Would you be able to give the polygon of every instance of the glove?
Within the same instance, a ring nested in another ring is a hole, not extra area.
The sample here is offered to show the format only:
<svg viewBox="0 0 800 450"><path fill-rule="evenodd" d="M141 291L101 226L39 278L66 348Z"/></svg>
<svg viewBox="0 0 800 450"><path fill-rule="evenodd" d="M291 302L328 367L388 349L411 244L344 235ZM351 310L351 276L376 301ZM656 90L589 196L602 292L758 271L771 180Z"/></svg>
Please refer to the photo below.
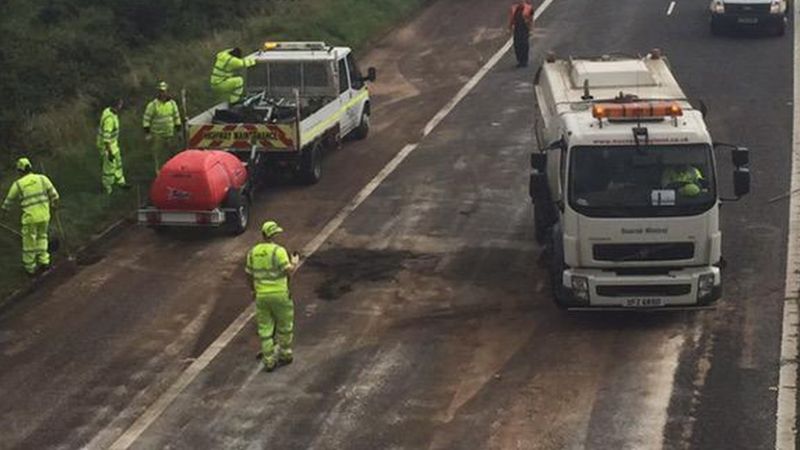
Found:
<svg viewBox="0 0 800 450"><path fill-rule="evenodd" d="M300 261L300 257L299 253L295 252L293 252L290 258L290 262L293 266L297 266Z"/></svg>
<svg viewBox="0 0 800 450"><path fill-rule="evenodd" d="M150 133L146 133L145 136L145 141L148 142L152 140L152 135Z"/></svg>

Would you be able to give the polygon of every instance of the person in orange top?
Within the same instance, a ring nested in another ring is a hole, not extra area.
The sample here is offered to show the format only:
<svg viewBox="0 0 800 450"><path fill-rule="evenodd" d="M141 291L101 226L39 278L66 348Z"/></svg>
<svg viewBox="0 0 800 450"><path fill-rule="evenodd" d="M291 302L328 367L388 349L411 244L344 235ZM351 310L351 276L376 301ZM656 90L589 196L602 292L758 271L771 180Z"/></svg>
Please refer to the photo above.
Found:
<svg viewBox="0 0 800 450"><path fill-rule="evenodd" d="M518 63L516 67L527 67L529 56L529 46L530 32L532 28L534 11L530 0L520 0L511 6L509 17L509 28L513 35L513 40L516 57Z"/></svg>

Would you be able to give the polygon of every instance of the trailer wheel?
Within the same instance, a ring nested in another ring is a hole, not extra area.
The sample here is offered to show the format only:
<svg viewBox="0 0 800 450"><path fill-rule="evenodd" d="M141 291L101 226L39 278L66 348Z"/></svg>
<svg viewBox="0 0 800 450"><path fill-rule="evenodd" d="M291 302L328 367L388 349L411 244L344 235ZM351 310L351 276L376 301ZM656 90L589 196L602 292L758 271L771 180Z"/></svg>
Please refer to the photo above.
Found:
<svg viewBox="0 0 800 450"><path fill-rule="evenodd" d="M241 191L231 189L228 193L224 205L225 209L231 209L234 211L226 212L226 224L230 230L235 235L240 235L246 230L249 224L250 216L250 201L248 196Z"/></svg>
<svg viewBox="0 0 800 450"><path fill-rule="evenodd" d="M317 183L321 179L322 165L322 144L318 141L311 145L311 147L304 150L301 159L299 174L301 181L305 184L312 185Z"/></svg>
<svg viewBox="0 0 800 450"><path fill-rule="evenodd" d="M359 140L363 140L368 136L370 128L370 116L368 111L365 107L365 109L362 113L360 122L358 127L353 130L352 135L355 139Z"/></svg>

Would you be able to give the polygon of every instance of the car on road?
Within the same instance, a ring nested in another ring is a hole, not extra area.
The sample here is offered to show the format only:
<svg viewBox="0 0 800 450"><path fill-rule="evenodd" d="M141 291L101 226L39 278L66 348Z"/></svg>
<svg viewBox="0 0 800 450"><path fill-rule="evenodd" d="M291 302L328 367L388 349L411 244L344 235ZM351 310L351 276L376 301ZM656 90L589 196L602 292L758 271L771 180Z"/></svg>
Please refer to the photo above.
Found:
<svg viewBox="0 0 800 450"><path fill-rule="evenodd" d="M778 35L784 35L788 18L789 7L787 0L713 0L710 5L710 27L712 34L720 34L727 29L748 27L755 28L765 28L772 31Z"/></svg>

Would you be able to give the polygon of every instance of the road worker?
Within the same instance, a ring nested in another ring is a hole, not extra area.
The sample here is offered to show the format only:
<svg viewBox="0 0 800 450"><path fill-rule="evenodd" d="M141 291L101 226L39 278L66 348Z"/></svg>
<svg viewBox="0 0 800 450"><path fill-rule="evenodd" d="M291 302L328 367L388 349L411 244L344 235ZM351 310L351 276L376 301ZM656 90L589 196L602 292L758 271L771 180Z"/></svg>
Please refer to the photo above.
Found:
<svg viewBox="0 0 800 450"><path fill-rule="evenodd" d="M211 88L219 98L220 101L227 101L232 104L238 102L242 98L244 91L244 80L242 76L238 76L237 72L256 64L255 60L249 57L243 58L241 48L226 49L217 54L210 79Z"/></svg>
<svg viewBox="0 0 800 450"><path fill-rule="evenodd" d="M534 11L530 0L520 0L511 6L509 17L509 29L513 35L513 41L517 63L517 67L527 67L529 56L529 48L530 32L532 28Z"/></svg>
<svg viewBox="0 0 800 450"><path fill-rule="evenodd" d="M123 99L116 99L112 105L104 109L101 115L97 137L97 146L101 156L102 162L102 183L104 190L107 194L111 194L115 185L126 189L129 187L126 182L124 177L119 139L120 124L118 115L124 105Z"/></svg>
<svg viewBox="0 0 800 450"><path fill-rule="evenodd" d="M30 160L24 157L17 160L16 168L21 177L13 183L2 206L2 214L5 215L14 203L18 202L21 212L22 260L25 271L32 276L36 274L38 269L46 270L50 265L50 258L48 246L48 230L50 218L50 207L57 207L59 195L49 178L44 175L34 173Z"/></svg>
<svg viewBox="0 0 800 450"><path fill-rule="evenodd" d="M293 360L292 345L293 341L294 307L289 290L289 277L298 265L299 257L296 253L290 257L286 249L275 241L277 235L284 231L275 221L266 221L261 228L264 241L254 246L247 255L246 270L251 279L256 305L256 317L261 346L260 357L266 370L270 372L279 365L290 364Z"/></svg>
<svg viewBox="0 0 800 450"><path fill-rule="evenodd" d="M174 152L177 145L176 134L180 132L182 123L179 109L177 103L168 93L168 86L166 82L162 81L158 84L156 96L147 106L144 113L142 125L145 133L145 138L150 144L156 175L165 161L165 154L168 159Z"/></svg>
<svg viewBox="0 0 800 450"><path fill-rule="evenodd" d="M663 188L672 188L676 189L679 195L686 197L696 197L702 192L703 188L704 178L701 171L695 167L688 164L667 167L663 172L661 183Z"/></svg>

